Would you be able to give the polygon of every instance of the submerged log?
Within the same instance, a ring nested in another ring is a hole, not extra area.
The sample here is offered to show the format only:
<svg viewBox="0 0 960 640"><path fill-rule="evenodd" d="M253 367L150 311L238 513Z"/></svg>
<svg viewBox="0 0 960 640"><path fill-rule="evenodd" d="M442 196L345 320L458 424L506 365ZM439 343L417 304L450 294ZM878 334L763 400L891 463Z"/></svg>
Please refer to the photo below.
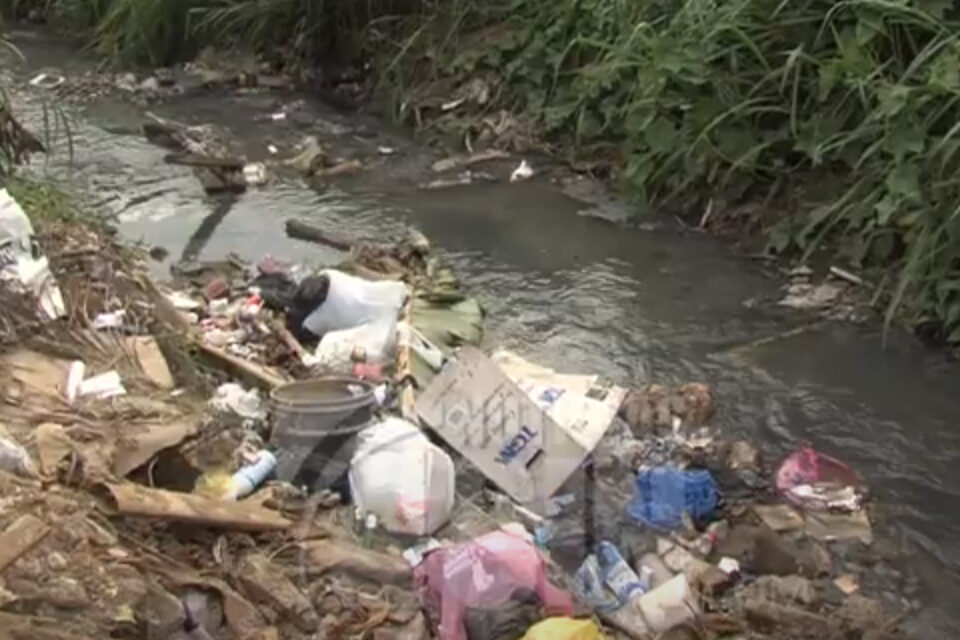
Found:
<svg viewBox="0 0 960 640"><path fill-rule="evenodd" d="M347 237L326 231L308 223L293 219L286 220L286 232L289 237L296 239L322 244L344 251L349 251L356 243Z"/></svg>

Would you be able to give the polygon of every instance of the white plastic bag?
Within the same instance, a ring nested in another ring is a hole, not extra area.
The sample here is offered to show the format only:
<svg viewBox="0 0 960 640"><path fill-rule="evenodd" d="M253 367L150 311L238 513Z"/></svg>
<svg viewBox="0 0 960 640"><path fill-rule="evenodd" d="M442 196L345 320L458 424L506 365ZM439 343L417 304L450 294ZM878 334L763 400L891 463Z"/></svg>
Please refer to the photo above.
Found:
<svg viewBox="0 0 960 640"><path fill-rule="evenodd" d="M388 417L381 422L361 432L358 437L358 446L352 460L349 475L351 491L358 508L363 512L376 514L386 529L397 533L421 536L432 534L449 520L455 501L455 472L453 462L447 453L431 443L416 426L400 418Z"/></svg>
<svg viewBox="0 0 960 640"><path fill-rule="evenodd" d="M0 188L0 276L1 286L14 286L20 290L32 294L37 300L39 317L46 319L54 319L64 316L66 311L62 294L50 270L47 258L41 254L30 220L17 202L13 199L5 188Z"/></svg>
<svg viewBox="0 0 960 640"><path fill-rule="evenodd" d="M388 316L396 320L408 294L406 285L399 281L389 281L373 282L352 276L336 270L326 270L319 274L329 279L329 286L326 298L322 304L303 320L303 327L319 337L329 332L353 328Z"/></svg>
<svg viewBox="0 0 960 640"><path fill-rule="evenodd" d="M382 364L390 362L397 346L397 322L395 317L385 316L375 321L364 324L355 328L329 332L325 334L318 345L311 363L322 366L328 373L350 374L354 361L354 355L358 356L358 361L374 364Z"/></svg>
<svg viewBox="0 0 960 640"><path fill-rule="evenodd" d="M24 476L32 477L36 475L37 471L32 459L26 450L18 443L13 438L4 426L0 424L0 470Z"/></svg>

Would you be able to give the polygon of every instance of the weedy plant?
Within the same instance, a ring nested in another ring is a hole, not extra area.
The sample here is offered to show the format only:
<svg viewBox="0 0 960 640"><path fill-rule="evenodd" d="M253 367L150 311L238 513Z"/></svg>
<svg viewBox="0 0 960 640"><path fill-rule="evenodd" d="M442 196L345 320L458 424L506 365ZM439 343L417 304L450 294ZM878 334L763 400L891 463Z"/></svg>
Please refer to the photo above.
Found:
<svg viewBox="0 0 960 640"><path fill-rule="evenodd" d="M808 254L828 241L854 265L879 270L877 297L886 303L888 322L897 311L917 323L937 323L947 341L960 344L960 193L956 169L960 168L960 25L951 2L944 0L687 0L683 2L614 0L509 0L498 3L461 3L447 24L483 24L471 33L425 30L396 48L405 59L387 62L393 82L409 86L425 75L435 78L496 78L489 110L503 108L535 117L544 136L563 140L581 154L611 157L641 211L659 207L724 210L727 219L762 225L772 251ZM764 202L764 208L741 207L744 202Z"/></svg>

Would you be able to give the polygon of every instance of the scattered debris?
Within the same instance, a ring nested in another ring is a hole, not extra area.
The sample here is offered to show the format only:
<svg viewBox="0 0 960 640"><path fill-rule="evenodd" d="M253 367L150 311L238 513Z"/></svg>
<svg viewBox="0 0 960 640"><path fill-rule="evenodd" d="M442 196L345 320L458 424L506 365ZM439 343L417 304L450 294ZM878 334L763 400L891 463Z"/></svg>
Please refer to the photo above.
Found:
<svg viewBox="0 0 960 640"><path fill-rule="evenodd" d="M431 168L434 173L445 173L450 171L472 167L474 165L495 160L507 159L511 157L509 153L495 149L491 149L469 155L463 156L453 156L434 162Z"/></svg>
<svg viewBox="0 0 960 640"><path fill-rule="evenodd" d="M849 574L845 574L836 578L832 583L845 595L849 596L860 591L860 586L855 576Z"/></svg>
<svg viewBox="0 0 960 640"><path fill-rule="evenodd" d="M313 175L324 178L330 178L353 174L363 170L363 163L355 158L351 160L343 160L336 163L331 166L316 170Z"/></svg>
<svg viewBox="0 0 960 640"><path fill-rule="evenodd" d="M807 510L833 510L856 511L860 509L863 493L863 484L858 475L843 462L819 452L809 447L804 447L786 458L777 471L776 476L776 485L779 492L796 505Z"/></svg>
<svg viewBox="0 0 960 640"><path fill-rule="evenodd" d="M805 523L803 517L796 511L788 505L754 505L753 510L764 524L774 531L781 532L802 529Z"/></svg>
<svg viewBox="0 0 960 640"><path fill-rule="evenodd" d="M123 325L126 311L122 309L112 312L99 313L94 319L92 323L92 327L97 330L120 329Z"/></svg>
<svg viewBox="0 0 960 640"><path fill-rule="evenodd" d="M859 594L873 587L849 557L834 562L831 552L873 541L863 479L843 463L806 447L786 458L770 482L756 446L746 440L727 444L711 425L715 399L707 384L647 385L629 391L597 375L559 373L501 349L488 358L476 346L482 336L483 310L438 263L422 233L388 244L357 239L290 220L287 232L347 252L345 263L313 274L271 257L257 262L177 263L173 293L164 294L132 262L113 257L114 247L81 230L45 247L67 311L59 322L38 322L32 301L21 333L7 329L0 353L4 390L0 437L0 625L12 638L176 637L274 640L361 637L377 640L600 640L606 632L595 619L631 637L874 637L897 626L875 602ZM243 173L230 156L181 149L176 160L205 171ZM104 275L70 253L87 246L120 275ZM307 174L322 174L331 168L318 144L302 159ZM146 129L176 145L199 132L155 125ZM507 156L487 151L440 166L441 171Z"/></svg>
<svg viewBox="0 0 960 640"><path fill-rule="evenodd" d="M48 90L55 89L63 84L67 80L64 76L56 74L40 73L32 78L28 83L32 86Z"/></svg>
<svg viewBox="0 0 960 640"><path fill-rule="evenodd" d="M814 539L825 542L853 540L859 540L867 545L872 543L873 537L869 517L865 511L861 510L850 513L822 512L811 512L806 515L805 533Z"/></svg>
<svg viewBox="0 0 960 640"><path fill-rule="evenodd" d="M267 169L265 164L261 162L248 163L243 166L242 172L245 183L249 186L261 186L267 183L268 179Z"/></svg>
<svg viewBox="0 0 960 640"><path fill-rule="evenodd" d="M510 174L510 182L513 183L526 180L533 177L534 173L533 169L526 160L522 160L520 165Z"/></svg>
<svg viewBox="0 0 960 640"><path fill-rule="evenodd" d="M787 289L787 295L778 302L780 306L803 310L822 309L829 307L839 299L843 291L840 287L826 282L816 285L801 282L789 285Z"/></svg>
<svg viewBox="0 0 960 640"><path fill-rule="evenodd" d="M837 277L857 286L863 286L863 279L848 271L836 266L831 266L829 270L831 274Z"/></svg>
<svg viewBox="0 0 960 640"><path fill-rule="evenodd" d="M292 167L305 176L312 175L323 166L326 159L326 153L320 144L317 138L313 136L308 136L300 145L301 151L295 156L284 161L284 165Z"/></svg>
<svg viewBox="0 0 960 640"><path fill-rule="evenodd" d="M257 389L246 389L238 383L225 383L219 386L210 401L211 406L218 411L231 412L243 418L250 420L264 420L266 415Z"/></svg>
<svg viewBox="0 0 960 640"><path fill-rule="evenodd" d="M629 392L622 405L621 412L636 437L643 438L652 432L659 435L673 431L676 419L680 420L681 426L696 427L708 424L714 412L714 404L710 388L702 383L688 383L672 389L658 384L646 385Z"/></svg>
<svg viewBox="0 0 960 640"><path fill-rule="evenodd" d="M77 390L79 396L83 397L87 396L98 399L105 399L126 394L126 390L117 371L110 371L86 379L81 382Z"/></svg>

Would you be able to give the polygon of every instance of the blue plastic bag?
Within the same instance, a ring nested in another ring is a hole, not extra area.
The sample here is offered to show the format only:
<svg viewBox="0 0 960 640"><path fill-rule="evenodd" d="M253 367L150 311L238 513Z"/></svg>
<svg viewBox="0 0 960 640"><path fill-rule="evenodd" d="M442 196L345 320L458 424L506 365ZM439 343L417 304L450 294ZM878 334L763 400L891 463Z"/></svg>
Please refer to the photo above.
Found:
<svg viewBox="0 0 960 640"><path fill-rule="evenodd" d="M628 508L628 514L635 520L643 524L660 529L677 529L683 526L683 513L688 512L694 523L707 522L712 518L718 503L717 486L709 471L703 470L686 471L670 466L642 470L638 473L636 481L637 491Z"/></svg>

